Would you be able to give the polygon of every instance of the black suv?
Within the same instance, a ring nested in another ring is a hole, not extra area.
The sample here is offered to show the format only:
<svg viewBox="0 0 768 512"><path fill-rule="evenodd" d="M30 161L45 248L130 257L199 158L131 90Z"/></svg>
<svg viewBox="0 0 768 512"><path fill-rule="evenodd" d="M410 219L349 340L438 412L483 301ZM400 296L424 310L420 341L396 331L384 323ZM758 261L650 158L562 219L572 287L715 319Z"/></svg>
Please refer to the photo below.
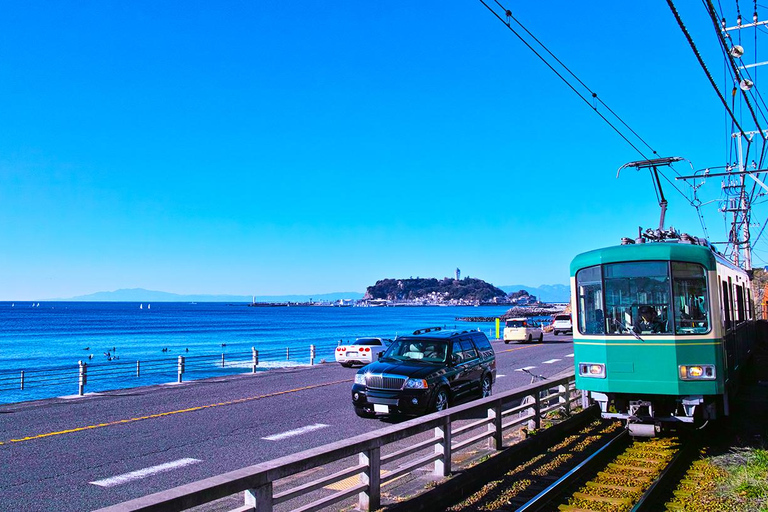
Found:
<svg viewBox="0 0 768 512"><path fill-rule="evenodd" d="M360 369L356 375L352 391L352 400L357 415L366 419L381 415L397 414L414 415L443 410L456 400L475 393L483 397L491 395L496 376L495 353L487 337L480 331L459 331L430 328L416 331L411 335L396 338L385 352L381 354L378 362L374 362Z"/></svg>

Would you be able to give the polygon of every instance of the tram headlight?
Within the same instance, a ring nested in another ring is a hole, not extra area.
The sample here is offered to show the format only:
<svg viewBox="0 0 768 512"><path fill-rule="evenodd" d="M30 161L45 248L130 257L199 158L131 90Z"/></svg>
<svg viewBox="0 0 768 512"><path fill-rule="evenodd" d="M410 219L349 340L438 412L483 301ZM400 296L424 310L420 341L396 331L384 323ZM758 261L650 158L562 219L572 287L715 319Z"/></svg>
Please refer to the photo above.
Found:
<svg viewBox="0 0 768 512"><path fill-rule="evenodd" d="M679 365L679 375L681 380L714 380L716 377L715 365L706 364L702 365Z"/></svg>
<svg viewBox="0 0 768 512"><path fill-rule="evenodd" d="M606 375L605 370L605 365L596 363L579 363L579 375L583 377L600 378L605 378Z"/></svg>

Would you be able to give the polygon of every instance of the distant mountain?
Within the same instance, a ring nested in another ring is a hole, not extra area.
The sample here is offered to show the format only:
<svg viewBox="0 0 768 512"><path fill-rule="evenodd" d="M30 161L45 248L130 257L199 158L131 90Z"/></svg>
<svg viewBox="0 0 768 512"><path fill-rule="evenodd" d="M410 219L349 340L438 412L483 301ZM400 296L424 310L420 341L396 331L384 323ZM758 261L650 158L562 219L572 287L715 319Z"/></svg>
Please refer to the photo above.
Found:
<svg viewBox="0 0 768 512"><path fill-rule="evenodd" d="M48 299L52 301L79 301L102 302L245 302L249 303L253 300L251 295L184 295L166 292L149 290L138 288L99 292L65 299ZM256 296L256 302L308 302L310 298L316 302L323 301L335 301L341 299L361 299L364 294L357 292L335 292L333 293L305 295Z"/></svg>
<svg viewBox="0 0 768 512"><path fill-rule="evenodd" d="M516 285L500 286L499 288L508 293L524 290L528 292L529 294L534 295L542 302L568 302L570 299L570 285L554 284L556 285L542 285L538 288L524 285Z"/></svg>

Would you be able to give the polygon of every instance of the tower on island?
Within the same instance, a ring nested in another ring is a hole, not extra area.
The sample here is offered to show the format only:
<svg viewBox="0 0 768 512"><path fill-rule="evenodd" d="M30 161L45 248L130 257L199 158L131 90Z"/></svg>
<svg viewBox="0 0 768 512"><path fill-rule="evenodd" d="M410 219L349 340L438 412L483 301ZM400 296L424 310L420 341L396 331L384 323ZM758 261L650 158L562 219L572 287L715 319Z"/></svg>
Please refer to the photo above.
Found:
<svg viewBox="0 0 768 512"><path fill-rule="evenodd" d="M460 279L460 277L461 273L459 268L457 267L455 271L455 278L458 282Z"/></svg>

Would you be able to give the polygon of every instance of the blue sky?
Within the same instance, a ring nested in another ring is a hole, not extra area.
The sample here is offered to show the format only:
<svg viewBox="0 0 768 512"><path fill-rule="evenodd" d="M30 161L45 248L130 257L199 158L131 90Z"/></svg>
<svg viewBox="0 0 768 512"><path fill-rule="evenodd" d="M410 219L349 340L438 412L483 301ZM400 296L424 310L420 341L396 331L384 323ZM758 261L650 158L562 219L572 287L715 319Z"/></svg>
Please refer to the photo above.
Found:
<svg viewBox="0 0 768 512"><path fill-rule="evenodd" d="M260 2L20 2L3 4L0 28L0 300L30 300L136 287L180 293L284 294L360 291L382 277L444 277L456 269L499 285L568 283L568 262L579 252L612 244L658 222L658 209L647 173L626 171L616 180L617 167L639 157L478 2ZM684 155L698 168L723 164L727 149L723 111L664 2L556 2L511 4L515 14L662 155ZM722 87L724 72L711 27L699 3L680 9ZM675 191L669 189L669 224L701 235L696 214ZM707 211L709 231L723 237L723 219L712 204ZM720 183L707 184L714 198Z"/></svg>

